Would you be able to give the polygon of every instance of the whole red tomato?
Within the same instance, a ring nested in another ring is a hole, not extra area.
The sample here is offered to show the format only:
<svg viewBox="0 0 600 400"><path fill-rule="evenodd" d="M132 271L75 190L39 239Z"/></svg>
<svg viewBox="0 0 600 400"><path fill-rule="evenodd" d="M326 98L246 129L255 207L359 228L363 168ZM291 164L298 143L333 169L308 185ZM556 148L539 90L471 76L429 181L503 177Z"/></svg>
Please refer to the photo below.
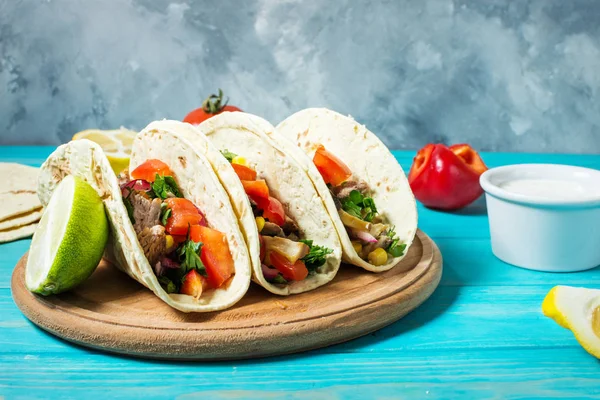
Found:
<svg viewBox="0 0 600 400"><path fill-rule="evenodd" d="M408 176L409 183L416 198L427 207L444 210L455 210L466 206L476 200L483 192L479 182L479 177L487 168L478 153L467 144L458 144L448 147L442 144L428 144L418 152L414 160Z"/></svg>
<svg viewBox="0 0 600 400"><path fill-rule="evenodd" d="M203 102L201 107L194 110L187 114L183 121L193 125L197 125L213 116L225 111L243 111L239 108L232 105L228 105L228 98L223 104L223 91L219 89L219 95L212 94L206 99Z"/></svg>

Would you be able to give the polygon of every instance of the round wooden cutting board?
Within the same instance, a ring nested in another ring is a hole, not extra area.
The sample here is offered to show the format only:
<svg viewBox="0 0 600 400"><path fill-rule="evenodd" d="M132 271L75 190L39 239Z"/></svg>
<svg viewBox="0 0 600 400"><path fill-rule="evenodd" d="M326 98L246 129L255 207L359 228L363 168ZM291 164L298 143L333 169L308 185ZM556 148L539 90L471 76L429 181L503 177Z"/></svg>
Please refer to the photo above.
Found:
<svg viewBox="0 0 600 400"><path fill-rule="evenodd" d="M76 289L60 295L45 297L34 295L24 287L24 274L27 254L23 256L15 268L11 282L13 297L20 310L34 323L52 334L81 345L112 352L152 358L214 360L251 358L283 354L318 348L346 341L372 332L398 320L424 302L438 285L442 270L442 257L435 243L420 229L408 254L401 263L387 272L375 274L350 265L342 265L335 279L327 285L306 293L284 297L276 296L253 284L245 297L233 307L219 312L186 314L173 309L164 303L150 291L106 262L102 262L92 276Z"/></svg>

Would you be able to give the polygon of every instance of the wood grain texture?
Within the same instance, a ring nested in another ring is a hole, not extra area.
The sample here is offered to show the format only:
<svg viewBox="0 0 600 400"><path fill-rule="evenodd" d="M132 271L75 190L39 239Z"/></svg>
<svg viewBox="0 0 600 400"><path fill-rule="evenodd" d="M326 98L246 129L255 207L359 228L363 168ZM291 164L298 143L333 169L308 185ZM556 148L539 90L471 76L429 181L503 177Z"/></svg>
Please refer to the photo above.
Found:
<svg viewBox="0 0 600 400"><path fill-rule="evenodd" d="M230 309L212 313L182 313L166 305L151 292L126 276L108 263L102 262L92 276L80 286L70 292L55 296L44 297L32 294L25 288L24 279L26 256L22 257L13 273L12 290L15 303L30 320L44 329L64 339L93 348L143 357L174 359L202 359L207 360L252 358L290 353L322 347L356 338L390 324L407 314L428 298L438 285L442 270L442 258L434 242L420 230L415 242L402 262L386 273L374 274L346 265L331 283L323 287L303 294L286 297L278 297L254 286L240 302Z"/></svg>

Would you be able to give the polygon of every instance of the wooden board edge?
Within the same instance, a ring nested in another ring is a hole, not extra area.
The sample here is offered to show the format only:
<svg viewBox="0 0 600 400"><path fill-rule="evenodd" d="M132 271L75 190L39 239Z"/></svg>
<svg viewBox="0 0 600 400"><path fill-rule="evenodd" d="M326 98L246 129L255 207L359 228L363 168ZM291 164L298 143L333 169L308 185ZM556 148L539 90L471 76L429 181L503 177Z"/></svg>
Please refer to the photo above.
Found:
<svg viewBox="0 0 600 400"><path fill-rule="evenodd" d="M151 330L133 327L127 328L140 333L132 337L146 337L142 340L123 340L119 342L105 340L108 336L119 337L120 325L97 321L90 322L89 330L82 335L83 340L78 339L50 318L46 310L41 311L36 306L40 300L26 290L15 290L16 285L22 284L14 272L11 281L11 286L15 303L27 318L44 330L65 340L81 346L116 354L152 359L213 361L258 358L302 352L345 342L371 333L397 321L416 308L429 298L440 282L443 268L442 256L435 242L421 231L420 240L429 242L433 249L433 255L430 267L408 287L380 301L342 312L330 317L329 335L325 339L320 331L315 331L311 321L300 321L289 324L269 326L289 344L283 347L255 334L256 329L248 328L241 329L235 340L228 343L216 345L210 341L204 342L192 342L193 346L183 349L179 346L165 346L169 333L164 330ZM380 314L386 315L385 319L373 321L373 311L375 307ZM108 330L113 334L98 335L99 330ZM51 303L45 303L46 307L55 308ZM398 304L406 304L406 307L398 307ZM243 353L235 349L244 349ZM197 332L189 332L196 336ZM158 346L159 341L163 343Z"/></svg>

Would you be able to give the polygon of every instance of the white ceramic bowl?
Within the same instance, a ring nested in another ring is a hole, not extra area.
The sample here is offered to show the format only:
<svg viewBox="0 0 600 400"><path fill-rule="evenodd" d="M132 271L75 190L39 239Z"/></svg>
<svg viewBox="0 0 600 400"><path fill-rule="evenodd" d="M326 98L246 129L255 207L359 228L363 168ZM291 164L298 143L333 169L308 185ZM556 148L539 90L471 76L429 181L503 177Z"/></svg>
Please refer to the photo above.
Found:
<svg viewBox="0 0 600 400"><path fill-rule="evenodd" d="M483 173L480 179L481 186L485 190L493 254L509 264L529 269L552 272L572 272L590 269L600 265L600 171L586 168L552 164L522 164L494 168Z"/></svg>

